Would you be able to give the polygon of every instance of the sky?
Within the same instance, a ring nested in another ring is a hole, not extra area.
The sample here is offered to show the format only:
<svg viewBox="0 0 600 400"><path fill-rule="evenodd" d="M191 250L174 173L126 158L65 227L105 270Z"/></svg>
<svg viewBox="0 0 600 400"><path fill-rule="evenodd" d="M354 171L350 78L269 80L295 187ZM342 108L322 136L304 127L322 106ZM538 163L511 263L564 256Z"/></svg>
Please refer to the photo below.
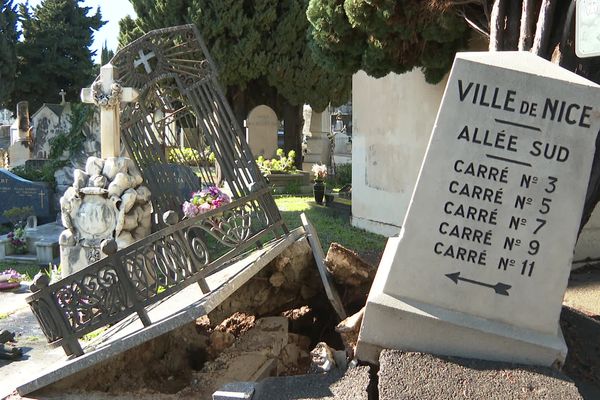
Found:
<svg viewBox="0 0 600 400"><path fill-rule="evenodd" d="M85 0L80 3L80 6L91 7L90 14L94 13L98 6L100 7L102 19L107 22L99 31L94 33L94 42L91 49L96 51L96 57L95 61L99 63L102 46L105 40L109 49L116 50L118 44L119 20L128 15L134 16L136 15L131 4L126 0ZM29 0L30 6L38 6L43 0ZM26 3L26 0L16 0L15 3Z"/></svg>

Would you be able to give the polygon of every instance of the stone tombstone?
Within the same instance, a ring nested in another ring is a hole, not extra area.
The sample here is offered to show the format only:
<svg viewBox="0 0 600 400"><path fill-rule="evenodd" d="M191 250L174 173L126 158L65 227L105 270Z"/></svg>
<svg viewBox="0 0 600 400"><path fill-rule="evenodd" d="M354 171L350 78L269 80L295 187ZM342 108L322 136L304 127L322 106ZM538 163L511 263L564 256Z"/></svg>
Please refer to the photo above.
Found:
<svg viewBox="0 0 600 400"><path fill-rule="evenodd" d="M61 213L61 222L66 229L62 232L59 239L61 264L63 277L72 274L105 257L100 249L101 241L114 238L120 250L151 234L151 223L152 205L150 200L151 194L149 189L142 185L143 179L139 170L133 161L124 157L111 157L104 159L89 157L84 170L75 169L72 184L60 199Z"/></svg>
<svg viewBox="0 0 600 400"><path fill-rule="evenodd" d="M376 361L379 350L384 347L474 358L542 365L560 364L565 360L567 349L558 324L562 301L567 284L593 158L596 138L600 128L600 89L598 85L527 52L458 53L455 61L400 236L389 240L368 299L357 350L358 359Z"/></svg>
<svg viewBox="0 0 600 400"><path fill-rule="evenodd" d="M251 110L246 121L246 138L254 157L262 156L269 159L276 155L277 145L277 134L279 126L279 121L275 112L269 107L265 105L260 105Z"/></svg>
<svg viewBox="0 0 600 400"><path fill-rule="evenodd" d="M305 105L303 111L304 122L303 131L303 135L306 142L306 146L304 150L303 165L302 170L310 170L314 164L329 164L330 160L330 144L328 136L331 132L331 126L330 121L331 115L328 108L320 113L314 112L309 105Z"/></svg>
<svg viewBox="0 0 600 400"><path fill-rule="evenodd" d="M38 223L37 219L38 218L34 215L27 217L25 229L31 231L37 230Z"/></svg>
<svg viewBox="0 0 600 400"><path fill-rule="evenodd" d="M51 208L52 191L49 184L40 182L34 182L26 180L12 173L5 169L0 169L0 223L7 223L8 221L2 214L7 210L16 207L32 207L35 215L41 218L47 218L54 214Z"/></svg>

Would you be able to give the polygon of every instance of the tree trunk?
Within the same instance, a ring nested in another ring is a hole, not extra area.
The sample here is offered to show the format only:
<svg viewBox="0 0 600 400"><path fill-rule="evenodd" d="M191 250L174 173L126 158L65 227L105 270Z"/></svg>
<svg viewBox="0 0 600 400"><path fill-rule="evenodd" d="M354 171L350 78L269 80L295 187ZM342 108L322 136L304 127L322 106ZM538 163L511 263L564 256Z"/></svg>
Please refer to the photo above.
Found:
<svg viewBox="0 0 600 400"><path fill-rule="evenodd" d="M520 30L520 34L518 46L518 50L523 51L530 51L532 47L533 43L534 18L535 10L535 6L536 0L523 0L522 4L521 19Z"/></svg>
<svg viewBox="0 0 600 400"><path fill-rule="evenodd" d="M560 20L555 22L557 27L552 43L558 42L553 52L551 61L570 71L575 71L578 60L575 54L574 43L575 37L574 22L575 8L576 2L571 0L568 6L561 9L557 9L556 13L561 16Z"/></svg>
<svg viewBox="0 0 600 400"><path fill-rule="evenodd" d="M508 0L507 13L504 42L503 50L512 51L517 50L519 41L520 31L520 20L522 5L521 6L522 0Z"/></svg>
<svg viewBox="0 0 600 400"><path fill-rule="evenodd" d="M228 100L231 105L232 110L239 125L244 130L244 121L246 118L249 111L247 109L246 94L244 90L240 90L237 86L228 90Z"/></svg>
<svg viewBox="0 0 600 400"><path fill-rule="evenodd" d="M600 199L600 135L598 135L596 139L596 148L587 191L581 220L579 230L579 235L583 228L588 221L596 206L596 205Z"/></svg>
<svg viewBox="0 0 600 400"><path fill-rule="evenodd" d="M503 49L504 43L505 22L507 10L507 0L495 0L492 9L490 25L490 38L489 51L499 51Z"/></svg>
<svg viewBox="0 0 600 400"><path fill-rule="evenodd" d="M556 0L543 0L542 3L536 27L536 31L533 44L532 51L534 54L547 59L549 58L549 42L552 31L553 25L554 10L557 2Z"/></svg>
<svg viewBox="0 0 600 400"><path fill-rule="evenodd" d="M293 149L296 153L296 157L295 161L296 167L300 169L302 165L302 151L301 147L302 143L302 123L303 121L302 106L294 106L285 101L284 100L283 107L284 131L284 149L286 153Z"/></svg>

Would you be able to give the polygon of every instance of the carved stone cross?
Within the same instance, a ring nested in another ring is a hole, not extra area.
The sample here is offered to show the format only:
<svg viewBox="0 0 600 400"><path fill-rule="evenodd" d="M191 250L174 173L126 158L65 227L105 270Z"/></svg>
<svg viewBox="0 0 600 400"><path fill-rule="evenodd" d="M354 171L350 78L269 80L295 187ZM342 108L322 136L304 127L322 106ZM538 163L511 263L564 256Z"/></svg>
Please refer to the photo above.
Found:
<svg viewBox="0 0 600 400"><path fill-rule="evenodd" d="M122 88L120 84L115 80L114 73L114 66L109 63L101 67L100 75L100 79L94 82L91 88L84 88L81 92L81 100L86 103L93 103L100 107L101 112L100 116L101 128L101 158L114 157L120 156L120 102L132 102L136 100L138 96L138 92L132 88Z"/></svg>

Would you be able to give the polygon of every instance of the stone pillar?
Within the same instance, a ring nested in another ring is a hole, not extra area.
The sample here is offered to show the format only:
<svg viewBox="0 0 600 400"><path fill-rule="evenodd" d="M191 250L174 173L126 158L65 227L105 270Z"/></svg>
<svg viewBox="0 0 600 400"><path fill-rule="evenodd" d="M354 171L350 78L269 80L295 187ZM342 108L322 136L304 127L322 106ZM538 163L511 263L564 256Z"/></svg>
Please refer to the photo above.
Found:
<svg viewBox="0 0 600 400"><path fill-rule="evenodd" d="M17 118L11 130L11 144L9 148L9 158L10 166L13 167L22 165L31 158L31 142L29 118L28 101L22 101L17 104Z"/></svg>
<svg viewBox="0 0 600 400"><path fill-rule="evenodd" d="M310 171L313 165L319 163L327 165L330 159L329 148L329 142L328 135L331 131L330 113L328 109L320 113L314 112L309 105L304 105L304 121L303 134L306 138L306 151L304 155L303 166L302 170Z"/></svg>

